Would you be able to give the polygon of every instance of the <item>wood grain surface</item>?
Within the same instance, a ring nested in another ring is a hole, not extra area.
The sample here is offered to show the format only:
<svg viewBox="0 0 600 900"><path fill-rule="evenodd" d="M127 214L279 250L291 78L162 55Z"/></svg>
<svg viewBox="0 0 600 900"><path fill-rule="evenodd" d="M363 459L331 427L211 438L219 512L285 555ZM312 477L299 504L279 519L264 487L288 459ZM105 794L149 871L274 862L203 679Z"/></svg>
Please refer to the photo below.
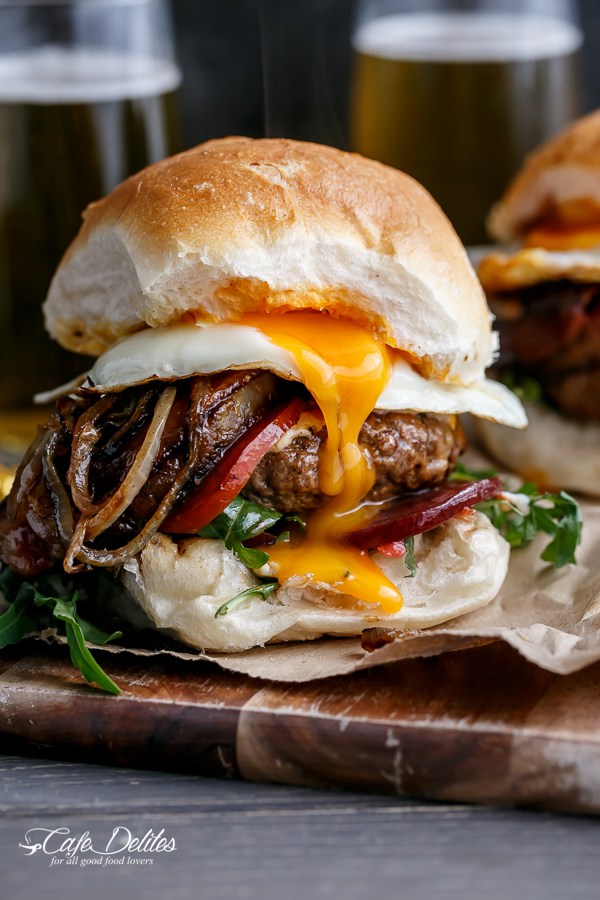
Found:
<svg viewBox="0 0 600 900"><path fill-rule="evenodd" d="M246 782L16 757L0 757L0 860L2 864L2 895L13 900L118 900L142 897L149 900L294 900L340 897L344 900L507 900L588 900L598 895L600 860L597 851L598 822L590 818L535 811L502 809L412 800L390 796L255 784ZM91 868L51 866L41 852L27 857L18 846L29 827L68 828L72 836L87 832L99 843L117 826L126 826L135 834L164 829L176 842L176 852L154 856L152 867Z"/></svg>
<svg viewBox="0 0 600 900"><path fill-rule="evenodd" d="M600 665L569 676L557 676L532 666L501 643L421 660L410 660L331 679L292 685L261 682L205 664L162 658L102 655L102 664L123 689L121 697L110 697L82 683L62 648L29 647L26 653L16 648L0 657L0 750L166 770L317 787L356 789L443 800L496 804L514 804L581 812L600 812Z"/></svg>

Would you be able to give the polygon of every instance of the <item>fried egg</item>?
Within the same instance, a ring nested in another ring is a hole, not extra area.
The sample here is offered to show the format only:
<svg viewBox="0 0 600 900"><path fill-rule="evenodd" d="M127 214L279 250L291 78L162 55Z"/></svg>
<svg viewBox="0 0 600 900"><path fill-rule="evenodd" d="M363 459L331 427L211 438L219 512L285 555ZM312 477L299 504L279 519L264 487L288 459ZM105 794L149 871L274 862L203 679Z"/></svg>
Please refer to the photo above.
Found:
<svg viewBox="0 0 600 900"><path fill-rule="evenodd" d="M88 375L88 384L100 392L122 388L154 379L166 380L213 373L228 369L267 368L287 379L303 381L303 375L297 360L289 349L272 341L265 331L255 325L246 323L204 324L185 323L142 330L120 341L98 358ZM485 377L465 385L425 378L398 351L390 351L389 375L374 403L374 409L447 414L468 413L513 427L524 428L527 422L521 403L509 389ZM323 317L320 322L331 321L334 329L342 326L341 320Z"/></svg>

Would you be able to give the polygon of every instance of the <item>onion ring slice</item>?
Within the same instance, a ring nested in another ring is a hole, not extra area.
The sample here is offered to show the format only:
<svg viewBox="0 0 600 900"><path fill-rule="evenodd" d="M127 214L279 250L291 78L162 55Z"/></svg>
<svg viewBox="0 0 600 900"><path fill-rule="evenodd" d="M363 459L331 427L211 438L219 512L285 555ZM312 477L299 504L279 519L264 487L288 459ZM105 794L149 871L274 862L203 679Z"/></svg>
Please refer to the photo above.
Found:
<svg viewBox="0 0 600 900"><path fill-rule="evenodd" d="M44 478L52 503L54 518L59 538L63 545L67 548L73 536L74 524L73 509L67 492L57 470L54 458L55 450L60 438L60 431L53 431L45 444L44 453L42 462Z"/></svg>
<svg viewBox="0 0 600 900"><path fill-rule="evenodd" d="M120 564L138 553L156 532L172 508L179 493L197 468L199 460L198 449L202 439L202 429L201 424L206 414L206 407L211 395L204 383L198 379L194 384L191 398L188 430L189 434L189 450L186 463L178 474L152 516L146 523L144 527L128 544L116 549L98 549L85 546L86 532L85 521L80 520L75 529L73 537L64 559L63 568L68 573L74 573L82 570L83 565L77 565L76 561L93 566L110 567Z"/></svg>
<svg viewBox="0 0 600 900"><path fill-rule="evenodd" d="M127 474L117 489L103 505L101 510L87 520L85 528L87 537L93 540L114 523L128 507L144 485L149 476L160 449L160 444L165 425L176 395L176 387L170 386L161 393L155 408L153 416L143 442Z"/></svg>
<svg viewBox="0 0 600 900"><path fill-rule="evenodd" d="M94 404L79 417L73 437L70 465L67 474L67 478L74 504L82 513L89 516L99 512L105 504L95 504L90 500L88 483L93 451L101 435L101 430L96 424L99 417L109 410L116 400L116 395L106 395Z"/></svg>

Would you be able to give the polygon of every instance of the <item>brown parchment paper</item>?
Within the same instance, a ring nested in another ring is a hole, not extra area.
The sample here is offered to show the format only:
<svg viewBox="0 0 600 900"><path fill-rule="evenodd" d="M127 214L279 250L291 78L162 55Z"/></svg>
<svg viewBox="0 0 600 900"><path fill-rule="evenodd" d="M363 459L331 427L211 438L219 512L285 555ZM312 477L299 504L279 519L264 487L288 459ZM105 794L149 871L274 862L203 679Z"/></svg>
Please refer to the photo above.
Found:
<svg viewBox="0 0 600 900"><path fill-rule="evenodd" d="M417 656L427 656L472 645L482 639L502 639L511 645L530 661L552 672L568 674L600 659L600 503L582 502L584 523L582 543L577 552L577 564L557 570L542 561L539 555L547 539L542 536L527 547L512 552L508 575L500 592L489 605L445 625L419 632L398 636L395 641L371 652L361 650L360 640L330 640L260 649L243 653L209 656L225 668L264 678L287 681L302 681L310 678L341 674L386 662Z"/></svg>
<svg viewBox="0 0 600 900"><path fill-rule="evenodd" d="M400 634L390 643L370 652L363 649L359 638L323 638L313 641L274 645L231 654L136 650L116 646L97 648L111 652L131 652L137 655L172 655L182 659L211 661L226 669L258 678L286 682L300 682L348 673L384 663L419 656L430 656L499 639L506 641L532 662L555 673L568 674L600 659L600 503L582 501L581 505L584 521L582 542L577 552L577 563L557 570L540 560L540 554L548 538L541 536L529 546L512 552L508 575L500 592L489 605L444 625L422 631Z"/></svg>

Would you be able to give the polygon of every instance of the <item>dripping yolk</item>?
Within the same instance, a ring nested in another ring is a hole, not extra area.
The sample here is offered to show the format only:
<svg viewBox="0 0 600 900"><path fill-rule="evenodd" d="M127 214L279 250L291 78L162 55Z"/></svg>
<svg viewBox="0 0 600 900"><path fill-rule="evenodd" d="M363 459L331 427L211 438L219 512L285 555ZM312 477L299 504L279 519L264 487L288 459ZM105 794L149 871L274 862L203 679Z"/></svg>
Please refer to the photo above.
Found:
<svg viewBox="0 0 600 900"><path fill-rule="evenodd" d="M319 453L319 486L328 499L310 518L305 536L296 542L279 543L268 547L270 561L276 565L280 583L290 577L308 575L313 581L326 583L342 594L367 604L378 604L385 613L394 613L402 606L402 595L365 552L344 541L344 536L358 527L369 513L359 505L373 484L375 476L370 458L358 443L359 433L366 419L373 409L389 377L390 358L388 349L357 324L333 318L318 312L298 312L282 314L247 314L240 323L257 328L275 344L293 355L306 387L320 408L326 425L327 437Z"/></svg>

